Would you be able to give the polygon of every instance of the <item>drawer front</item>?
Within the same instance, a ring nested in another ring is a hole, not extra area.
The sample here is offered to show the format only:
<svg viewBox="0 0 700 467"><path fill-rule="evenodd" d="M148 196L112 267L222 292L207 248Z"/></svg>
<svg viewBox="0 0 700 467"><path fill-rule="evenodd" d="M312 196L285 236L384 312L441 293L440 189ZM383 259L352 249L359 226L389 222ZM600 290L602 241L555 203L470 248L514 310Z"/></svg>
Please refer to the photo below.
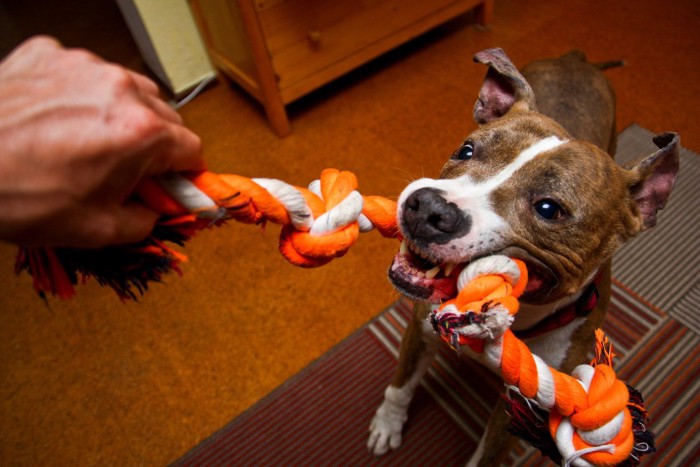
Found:
<svg viewBox="0 0 700 467"><path fill-rule="evenodd" d="M256 6L280 89L285 89L321 70L343 60L363 49L422 20L435 12L455 4L467 2L450 0L256 0Z"/></svg>

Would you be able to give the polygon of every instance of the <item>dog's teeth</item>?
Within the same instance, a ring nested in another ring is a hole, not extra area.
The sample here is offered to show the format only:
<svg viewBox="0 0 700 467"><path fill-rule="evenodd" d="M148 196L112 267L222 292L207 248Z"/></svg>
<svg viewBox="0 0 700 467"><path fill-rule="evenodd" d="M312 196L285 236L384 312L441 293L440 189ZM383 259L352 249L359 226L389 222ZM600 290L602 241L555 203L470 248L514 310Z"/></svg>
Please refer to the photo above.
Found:
<svg viewBox="0 0 700 467"><path fill-rule="evenodd" d="M415 253L420 257L423 259L428 260L430 260L430 256L421 251L417 248L414 248L413 251Z"/></svg>
<svg viewBox="0 0 700 467"><path fill-rule="evenodd" d="M457 265L457 263L454 263L448 262L443 265L444 270L444 274L445 276L449 276Z"/></svg>
<svg viewBox="0 0 700 467"><path fill-rule="evenodd" d="M404 239L401 244L400 250L401 254L406 254L410 251L417 256L428 261L433 261L429 254L422 251L416 246L405 239Z"/></svg>
<svg viewBox="0 0 700 467"><path fill-rule="evenodd" d="M425 277L428 279L433 279L439 272L441 267L437 266L432 269L428 271L425 272Z"/></svg>

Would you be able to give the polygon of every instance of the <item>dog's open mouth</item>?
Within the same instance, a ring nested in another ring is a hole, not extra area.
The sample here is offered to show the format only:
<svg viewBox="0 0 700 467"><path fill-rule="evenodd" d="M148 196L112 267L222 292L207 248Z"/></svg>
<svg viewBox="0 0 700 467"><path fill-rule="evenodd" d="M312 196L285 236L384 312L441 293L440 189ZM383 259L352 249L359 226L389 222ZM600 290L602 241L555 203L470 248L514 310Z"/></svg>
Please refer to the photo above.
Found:
<svg viewBox="0 0 700 467"><path fill-rule="evenodd" d="M454 298L457 294L457 279L465 264L442 262L437 263L428 258L408 241L404 238L400 249L394 259L389 271L389 277L395 287L403 294L413 299L437 303Z"/></svg>
<svg viewBox="0 0 700 467"><path fill-rule="evenodd" d="M459 263L441 261L429 258L409 241L404 238L400 249L393 261L388 274L391 281L397 290L404 295L415 300L421 300L436 304L455 298L458 292L457 287L457 280L461 272L469 262ZM553 274L541 263L518 249L507 249L500 254L505 254L522 259L527 264L529 279L523 298L531 298L536 300L547 295L549 290L556 284Z"/></svg>

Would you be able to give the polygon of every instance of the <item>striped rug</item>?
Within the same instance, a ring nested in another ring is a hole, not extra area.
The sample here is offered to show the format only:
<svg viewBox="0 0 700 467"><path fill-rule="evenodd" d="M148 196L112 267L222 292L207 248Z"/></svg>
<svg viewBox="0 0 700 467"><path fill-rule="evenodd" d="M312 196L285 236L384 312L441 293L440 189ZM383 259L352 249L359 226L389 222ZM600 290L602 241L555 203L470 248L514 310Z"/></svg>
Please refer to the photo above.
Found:
<svg viewBox="0 0 700 467"><path fill-rule="evenodd" d="M376 460L365 448L367 428L395 366L400 340L410 315L410 304L401 300L195 448L173 465L361 465L440 466L464 465L475 446L502 385L489 371L468 360L463 360L446 347L442 350L417 392L404 433L404 445L397 451ZM700 369L696 352L700 349L700 287L697 280L700 274L700 237L695 231L700 212L694 184L700 174L700 155L684 149L681 155L681 178L658 227L628 244L614 257L612 306L604 328L619 355L616 366L619 376L643 392L651 418L651 428L657 435L657 453L646 457L644 465L700 466ZM624 162L655 150L648 130L632 125L619 136L617 159ZM522 444L512 455L509 464L520 466L549 465L534 450Z"/></svg>

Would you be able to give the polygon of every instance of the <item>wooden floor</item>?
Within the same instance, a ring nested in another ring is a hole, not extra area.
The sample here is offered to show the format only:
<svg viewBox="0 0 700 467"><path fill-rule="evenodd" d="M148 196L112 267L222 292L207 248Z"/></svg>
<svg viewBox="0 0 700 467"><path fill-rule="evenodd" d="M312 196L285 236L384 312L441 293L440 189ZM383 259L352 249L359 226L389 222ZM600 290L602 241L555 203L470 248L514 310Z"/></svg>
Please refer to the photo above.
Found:
<svg viewBox="0 0 700 467"><path fill-rule="evenodd" d="M278 228L231 225L199 235L186 249L190 257L182 278L174 275L151 290L141 302L123 304L109 291L87 283L73 302L45 304L32 294L30 277L12 275L14 247L0 244L0 465L163 465L177 458L370 319L397 297L384 276L397 245L367 233L348 255L319 270L301 270L288 265L277 252ZM395 196L412 178L435 175L444 160L475 125L469 116L485 70L470 60L475 51L501 45L518 65L539 57L559 55L575 47L583 49L592 60L625 59L627 67L607 71L618 94L618 129L635 122L653 131L679 131L686 146L700 151L700 119L691 113L700 108L700 5L697 1L603 0L534 1L496 0L495 20L490 30L477 29L467 15L399 49L291 106L293 134L281 141L268 129L260 106L237 89L215 85L181 110L186 123L202 136L211 171L277 178L303 185L314 179L325 166L356 171L362 193ZM67 44L88 47L117 62L143 70L135 48L114 4L108 0L68 2L53 0L29 7L18 1L3 2L0 11L4 53L22 37L43 31L57 35Z"/></svg>

